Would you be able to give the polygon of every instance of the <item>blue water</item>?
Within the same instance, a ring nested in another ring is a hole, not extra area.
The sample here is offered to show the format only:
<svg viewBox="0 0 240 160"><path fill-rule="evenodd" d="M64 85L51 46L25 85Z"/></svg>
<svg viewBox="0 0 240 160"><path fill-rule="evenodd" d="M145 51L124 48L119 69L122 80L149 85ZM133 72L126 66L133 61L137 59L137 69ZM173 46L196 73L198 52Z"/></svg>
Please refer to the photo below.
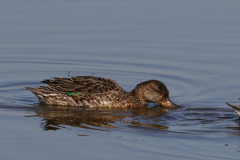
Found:
<svg viewBox="0 0 240 160"><path fill-rule="evenodd" d="M4 159L107 159L176 159L239 159L240 153L240 122L233 109L224 103L240 104L239 82L240 54L240 2L236 0L228 1L211 0L207 1L190 1L186 0L176 1L132 1L83 1L21 1L12 0L0 2L0 102L0 157ZM156 79L165 83L169 90L171 100L182 108L171 110L166 110L154 104L149 104L145 108L123 109L101 109L95 110L65 106L52 106L40 104L35 96L23 87L39 87L41 80L53 77L68 77L69 70L71 76L86 75L115 79L126 91L131 91L138 83L151 79Z"/></svg>

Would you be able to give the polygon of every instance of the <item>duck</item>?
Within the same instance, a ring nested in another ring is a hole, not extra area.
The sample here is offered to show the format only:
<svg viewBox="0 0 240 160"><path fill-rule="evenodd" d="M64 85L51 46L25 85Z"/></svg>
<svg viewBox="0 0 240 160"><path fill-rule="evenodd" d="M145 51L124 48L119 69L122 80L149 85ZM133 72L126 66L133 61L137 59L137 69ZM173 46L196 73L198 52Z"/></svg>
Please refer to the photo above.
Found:
<svg viewBox="0 0 240 160"><path fill-rule="evenodd" d="M82 106L85 107L123 107L136 107L145 106L149 103L158 103L164 107L171 108L175 108L179 107L170 100L169 96L169 92L165 84L157 80L149 80L141 83L136 86L132 91L128 92L123 89L115 80L98 77L88 76L71 76L73 77L63 78L54 77L50 79L46 79L40 82L47 84L47 86L39 86L39 88L24 87L34 93L40 102L45 104L52 105Z"/></svg>
<svg viewBox="0 0 240 160"><path fill-rule="evenodd" d="M225 103L232 107L238 116L239 118L240 116L240 105L234 105L227 103Z"/></svg>

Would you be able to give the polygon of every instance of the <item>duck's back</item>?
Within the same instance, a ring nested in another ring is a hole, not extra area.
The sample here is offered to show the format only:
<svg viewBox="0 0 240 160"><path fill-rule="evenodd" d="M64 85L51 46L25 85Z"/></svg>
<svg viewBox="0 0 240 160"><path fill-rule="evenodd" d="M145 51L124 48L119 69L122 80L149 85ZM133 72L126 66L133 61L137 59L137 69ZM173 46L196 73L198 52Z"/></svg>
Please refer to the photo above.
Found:
<svg viewBox="0 0 240 160"><path fill-rule="evenodd" d="M58 78L48 79L41 82L50 85L47 87L49 87L65 94L70 93L74 93L91 94L107 92L109 92L113 90L123 90L118 83L113 80L109 79L102 78L98 77L86 76L75 76L77 77L65 78ZM41 86L40 88L45 88L46 90L45 86Z"/></svg>
<svg viewBox="0 0 240 160"><path fill-rule="evenodd" d="M94 107L101 106L105 106L114 107L112 106L120 107L123 105L129 105L125 99L128 93L122 89L118 83L113 80L98 77L86 76L76 76L78 77L64 78L57 78L47 79L41 82L49 85L47 86L41 86L37 89L26 87L26 88L34 93L38 98L42 102L48 104L62 105L83 106Z"/></svg>

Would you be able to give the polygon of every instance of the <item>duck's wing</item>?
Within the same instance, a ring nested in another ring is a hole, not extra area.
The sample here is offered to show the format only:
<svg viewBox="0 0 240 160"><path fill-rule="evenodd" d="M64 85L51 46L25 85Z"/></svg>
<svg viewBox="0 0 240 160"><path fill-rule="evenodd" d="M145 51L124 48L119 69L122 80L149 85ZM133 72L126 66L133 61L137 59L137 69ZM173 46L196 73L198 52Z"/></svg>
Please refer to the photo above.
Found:
<svg viewBox="0 0 240 160"><path fill-rule="evenodd" d="M228 103L225 103L232 107L239 117L240 117L240 106L233 105Z"/></svg>
<svg viewBox="0 0 240 160"><path fill-rule="evenodd" d="M49 85L47 86L40 86L40 88L50 88L57 91L65 93L90 93L94 94L95 93L99 93L108 92L112 90L118 90L122 89L117 82L114 81L114 80L97 77L87 76L76 76L78 77L64 78L57 78L47 79L41 82Z"/></svg>

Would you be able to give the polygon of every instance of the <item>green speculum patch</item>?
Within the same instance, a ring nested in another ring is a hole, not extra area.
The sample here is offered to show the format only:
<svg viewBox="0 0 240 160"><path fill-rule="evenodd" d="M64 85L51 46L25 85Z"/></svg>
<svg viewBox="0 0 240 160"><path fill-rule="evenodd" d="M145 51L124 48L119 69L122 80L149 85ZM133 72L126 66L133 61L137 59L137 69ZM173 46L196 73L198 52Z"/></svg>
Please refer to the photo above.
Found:
<svg viewBox="0 0 240 160"><path fill-rule="evenodd" d="M77 93L69 92L71 93L66 93L67 96L76 95L81 95L81 93Z"/></svg>

